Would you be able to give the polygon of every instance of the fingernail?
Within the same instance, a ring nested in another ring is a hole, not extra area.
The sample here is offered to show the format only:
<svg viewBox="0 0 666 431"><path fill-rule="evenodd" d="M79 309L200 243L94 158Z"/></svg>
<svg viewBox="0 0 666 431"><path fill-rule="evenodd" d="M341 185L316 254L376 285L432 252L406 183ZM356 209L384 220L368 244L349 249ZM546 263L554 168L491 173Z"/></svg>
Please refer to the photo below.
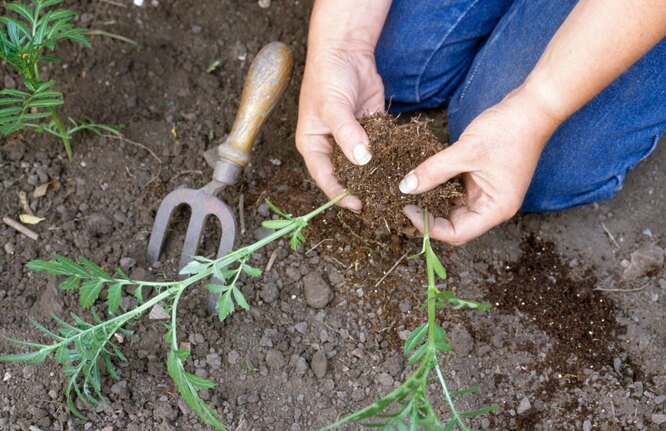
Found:
<svg viewBox="0 0 666 431"><path fill-rule="evenodd" d="M412 205L408 205L403 208L403 210L404 214L409 218L417 217L422 216L422 211L418 206Z"/></svg>
<svg viewBox="0 0 666 431"><path fill-rule="evenodd" d="M399 188L402 193L407 194L412 192L417 189L418 185L418 180L416 176L413 171L405 176L401 181L399 185Z"/></svg>
<svg viewBox="0 0 666 431"><path fill-rule="evenodd" d="M361 165L365 165L370 161L372 157L366 146L361 143L354 148L352 153L355 160L357 164Z"/></svg>

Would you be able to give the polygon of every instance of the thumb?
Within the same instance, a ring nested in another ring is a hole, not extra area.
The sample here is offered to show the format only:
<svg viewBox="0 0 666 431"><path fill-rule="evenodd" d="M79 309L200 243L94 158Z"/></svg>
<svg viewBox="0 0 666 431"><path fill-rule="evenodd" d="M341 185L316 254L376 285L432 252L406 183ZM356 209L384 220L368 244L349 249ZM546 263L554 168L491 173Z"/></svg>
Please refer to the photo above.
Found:
<svg viewBox="0 0 666 431"><path fill-rule="evenodd" d="M400 191L405 194L419 194L430 190L456 176L469 171L466 160L467 160L463 146L455 144L430 157L409 173L402 179L399 185Z"/></svg>
<svg viewBox="0 0 666 431"><path fill-rule="evenodd" d="M369 149L369 140L366 133L354 115L352 109L345 104L337 103L328 106L322 114L322 120L330 130L338 145L349 160L358 165L366 165L371 159L371 155Z"/></svg>

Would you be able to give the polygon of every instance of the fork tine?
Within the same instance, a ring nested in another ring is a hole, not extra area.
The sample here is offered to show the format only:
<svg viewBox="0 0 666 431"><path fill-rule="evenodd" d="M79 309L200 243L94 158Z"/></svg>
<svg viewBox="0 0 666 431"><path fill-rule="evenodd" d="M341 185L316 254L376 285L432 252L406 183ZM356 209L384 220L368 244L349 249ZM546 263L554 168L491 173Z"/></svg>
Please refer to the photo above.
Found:
<svg viewBox="0 0 666 431"><path fill-rule="evenodd" d="M182 193L177 193L181 190L177 190L168 194L164 199L158 208L156 216L151 233L148 248L148 259L150 263L154 263L158 261L165 238L170 219L176 208L186 203L182 198Z"/></svg>
<svg viewBox="0 0 666 431"><path fill-rule="evenodd" d="M197 255L198 248L203 232L206 220L209 215L204 205L199 206L192 206L192 211L185 238L179 265L179 269L181 269L192 260L192 257Z"/></svg>
<svg viewBox="0 0 666 431"><path fill-rule="evenodd" d="M218 200L216 208L211 208L211 214L216 216L221 225L222 233L219 247L217 257L221 257L227 254L233 249L236 236L236 223L232 211L223 203Z"/></svg>

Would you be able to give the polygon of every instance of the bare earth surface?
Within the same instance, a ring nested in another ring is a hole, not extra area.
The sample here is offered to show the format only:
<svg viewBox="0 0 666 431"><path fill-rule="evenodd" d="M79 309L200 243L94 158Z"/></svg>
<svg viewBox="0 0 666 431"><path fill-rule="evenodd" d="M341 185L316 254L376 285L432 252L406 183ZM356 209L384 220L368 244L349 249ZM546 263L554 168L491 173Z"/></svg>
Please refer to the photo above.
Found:
<svg viewBox="0 0 666 431"><path fill-rule="evenodd" d="M157 206L166 193L182 185L201 187L212 176L201 152L221 143L232 124L249 62L265 43L279 39L291 45L296 53L296 75L284 99L267 124L240 183L221 196L238 212L241 194L246 230L237 241L244 244L267 235L259 223L272 215L262 199L268 197L289 212L301 213L324 203L293 146L298 90L303 66L309 1L273 0L268 8L260 8L255 1L163 1L144 9L87 1L67 2L81 11L80 26L117 33L136 40L140 47L96 36L93 51L65 44L57 53L66 60L42 72L58 80L67 100L66 115L126 125L125 137L150 149L155 157L136 144L84 134L74 139L74 160L67 161L58 141L30 134L0 141L0 215L17 218L20 212L18 192L26 192L33 212L46 220L34 227L41 239L33 241L0 224L0 336L42 340L29 321L30 316L48 325L50 314L82 313L74 295L56 290L57 279L26 270L25 262L57 253L72 257L85 256L110 269L121 266L135 279L173 278L187 214L177 216L167 244L167 253L159 265L149 266L145 258L147 240ZM452 388L480 385L482 391L459 401L464 409L497 402L499 410L471 424L491 430L666 430L666 277L661 266L635 272L641 254L663 255L665 245L666 149L663 141L652 156L629 175L624 189L614 200L554 214L524 214L458 250L442 246L438 250L459 296L499 304L489 312L449 312L441 317L455 347L445 366ZM206 313L206 292L195 289L187 293L181 305L179 334L193 348L188 370L216 382L217 387L202 394L232 430L314 430L388 393L409 375L400 352L404 337L423 321L423 262L403 260L385 279L379 280L404 254L416 251L420 242L396 236L359 238L348 220L333 209L318 219L306 233L310 242L300 252L292 252L283 240L254 255L253 265L264 268L273 254L276 262L259 280L243 280L242 288L253 309L235 314L223 324ZM0 430L205 430L180 399L166 372L162 327L145 318L121 345L129 361L120 365L120 381L105 377L104 394L108 400L80 421L69 414L64 403L62 369L51 359L41 366L0 364ZM31 195L37 185L56 180L61 184L39 199ZM200 254L214 256L217 238L213 225ZM441 111L426 112L439 136L445 136ZM306 300L304 290L333 296L327 305ZM14 87L19 78L2 65L0 69L5 87ZM2 340L0 353L14 352L17 348ZM217 59L222 65L208 75L205 70ZM435 403L445 406L433 385ZM133 305L129 293L122 305Z"/></svg>

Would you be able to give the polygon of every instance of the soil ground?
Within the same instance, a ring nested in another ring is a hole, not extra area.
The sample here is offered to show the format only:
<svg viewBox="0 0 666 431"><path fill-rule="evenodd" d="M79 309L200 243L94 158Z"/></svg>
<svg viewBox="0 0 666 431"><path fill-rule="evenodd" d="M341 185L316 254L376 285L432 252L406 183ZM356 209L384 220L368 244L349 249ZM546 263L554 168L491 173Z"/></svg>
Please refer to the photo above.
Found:
<svg viewBox="0 0 666 431"><path fill-rule="evenodd" d="M151 266L145 260L146 245L157 206L165 193L183 184L200 188L211 176L201 152L220 143L232 125L248 64L264 43L280 39L295 48L297 71L287 94L267 124L240 183L221 195L238 212L244 214L245 228L238 241L243 244L266 235L259 222L271 216L262 199L268 197L289 212L300 213L325 201L309 178L293 145L298 87L303 68L309 0L273 0L267 9L252 1L160 1L145 8L87 1L67 2L81 11L80 25L130 36L140 47L96 36L93 51L65 44L57 52L65 61L42 71L58 81L66 96L66 115L126 125L125 134L133 143L86 135L74 139L75 157L67 162L58 141L30 134L1 141L0 214L17 218L20 211L18 192L26 192L33 211L47 220L34 227L41 239L32 242L2 224L0 233L0 336L40 339L27 317L48 323L51 313L80 312L74 295L57 291L55 278L29 272L24 266L27 261L52 255L85 256L109 268L123 265L133 278L173 278L187 214L177 216L161 263ZM492 312L451 312L442 316L455 348L446 367L452 388L480 385L481 391L460 401L464 409L497 402L500 410L472 423L491 430L663 430L666 410L666 281L661 267L629 283L621 277L633 251L665 241L666 148L663 144L628 177L626 185L614 200L554 214L523 214L462 248L438 248L459 296L497 303ZM407 332L422 322L423 263L404 260L382 279L403 255L417 250L419 242L401 237L360 238L338 210L330 210L306 232L311 242L299 252L291 252L283 240L256 254L253 264L263 268L274 254L276 264L259 280L244 280L242 288L253 310L234 315L223 324L206 313L206 293L195 289L184 297L179 332L194 351L188 369L217 383L217 387L203 394L232 430L313 430L387 393L408 375L400 349ZM129 362L121 365L121 381L105 378L104 392L108 400L82 421L71 416L64 405L62 369L51 360L40 366L0 364L0 430L204 430L178 396L166 372L161 326L144 318L122 345ZM333 291L335 299L322 309L311 308L304 296L304 287ZM36 186L56 179L62 186L40 198L31 197ZM212 226L200 253L213 256L218 238ZM425 112L444 139L443 112ZM592 335L563 324L568 318L590 325ZM4 86L14 86L19 77L1 65ZM0 352L14 351L14 346L0 340ZM218 59L221 66L209 74L205 70Z"/></svg>

